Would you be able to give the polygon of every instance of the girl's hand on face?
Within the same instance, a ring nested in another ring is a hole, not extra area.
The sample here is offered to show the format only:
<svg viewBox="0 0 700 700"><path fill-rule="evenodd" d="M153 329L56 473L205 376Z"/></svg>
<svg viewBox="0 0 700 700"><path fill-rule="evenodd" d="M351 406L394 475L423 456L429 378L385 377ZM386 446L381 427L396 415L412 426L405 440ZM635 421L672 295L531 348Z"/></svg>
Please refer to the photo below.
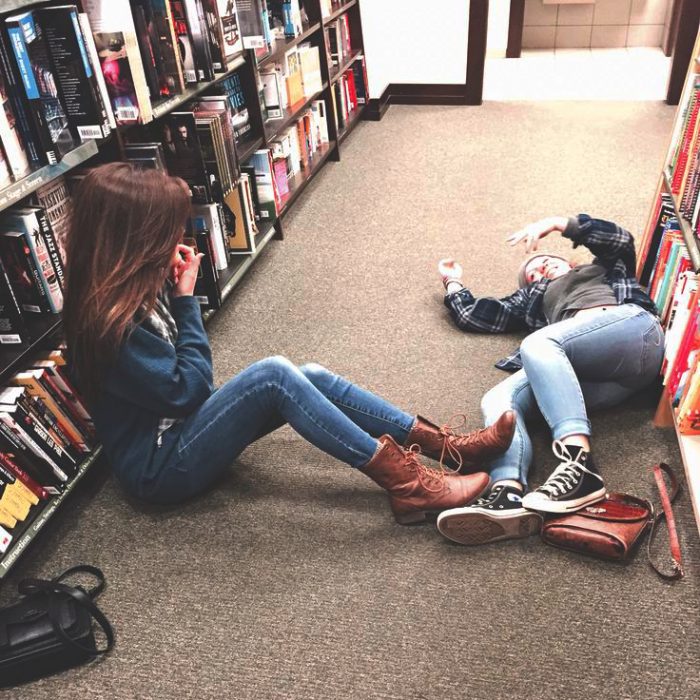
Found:
<svg viewBox="0 0 700 700"><path fill-rule="evenodd" d="M195 286L198 274L202 253L195 253L192 247L181 244L178 244L177 253L180 258L180 262L175 265L176 269L173 276L174 286L172 293L172 297L185 296L192 296Z"/></svg>
<svg viewBox="0 0 700 700"><path fill-rule="evenodd" d="M563 232L567 226L568 220L564 217L549 217L533 223L514 233L509 235L506 240L512 247L521 242L525 241L526 252L529 253L537 250L538 241L546 236L553 231Z"/></svg>

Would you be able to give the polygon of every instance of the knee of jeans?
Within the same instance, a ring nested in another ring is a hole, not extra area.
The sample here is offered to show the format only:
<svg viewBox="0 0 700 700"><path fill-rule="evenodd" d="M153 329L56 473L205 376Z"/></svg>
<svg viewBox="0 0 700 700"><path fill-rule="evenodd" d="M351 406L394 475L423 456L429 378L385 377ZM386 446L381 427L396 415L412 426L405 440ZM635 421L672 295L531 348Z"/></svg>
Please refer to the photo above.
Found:
<svg viewBox="0 0 700 700"><path fill-rule="evenodd" d="M307 363L299 367L300 371L316 386L333 375L323 366L317 363Z"/></svg>
<svg viewBox="0 0 700 700"><path fill-rule="evenodd" d="M298 368L289 360L285 356L278 355L268 357L253 364L258 377L262 381L266 380L269 381L278 382L285 377L294 372L298 372Z"/></svg>
<svg viewBox="0 0 700 700"><path fill-rule="evenodd" d="M544 345L552 340L545 334L538 331L529 335L521 341L520 350L521 358L525 361L530 358L535 358L541 355Z"/></svg>
<svg viewBox="0 0 700 700"><path fill-rule="evenodd" d="M501 388L497 385L485 393L482 398L480 404L482 415L485 419L492 417L496 414L500 415L504 411L511 407L510 397L505 395Z"/></svg>

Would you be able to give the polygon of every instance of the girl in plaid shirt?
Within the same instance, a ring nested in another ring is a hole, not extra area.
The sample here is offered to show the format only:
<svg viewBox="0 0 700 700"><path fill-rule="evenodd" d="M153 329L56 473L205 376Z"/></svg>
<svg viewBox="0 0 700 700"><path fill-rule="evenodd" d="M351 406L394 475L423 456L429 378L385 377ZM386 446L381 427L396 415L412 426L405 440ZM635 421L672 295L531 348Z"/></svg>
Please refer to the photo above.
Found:
<svg viewBox="0 0 700 700"><path fill-rule="evenodd" d="M516 372L484 395L480 406L487 426L507 408L516 410L516 435L509 449L490 463L491 490L471 506L447 510L438 517L438 527L446 537L465 544L477 544L530 535L540 530L541 514L574 512L605 497L606 489L590 450L591 427L586 410L615 405L653 381L659 372L663 356L663 334L655 306L635 277L636 259L632 234L613 223L581 214L574 218L552 217L530 225L507 238L511 246L523 242L528 252L536 250L538 241L554 231L591 251L595 257L592 263L574 266L559 256L536 254L524 263L519 272L520 289L505 298L476 297L462 284L463 268L453 260L442 260L439 266L446 292L444 302L455 324L464 331L497 333L531 331L514 354L496 363L498 368ZM532 460L532 448L525 421L539 411L551 428L553 451L559 463L543 485L527 494L528 470Z"/></svg>

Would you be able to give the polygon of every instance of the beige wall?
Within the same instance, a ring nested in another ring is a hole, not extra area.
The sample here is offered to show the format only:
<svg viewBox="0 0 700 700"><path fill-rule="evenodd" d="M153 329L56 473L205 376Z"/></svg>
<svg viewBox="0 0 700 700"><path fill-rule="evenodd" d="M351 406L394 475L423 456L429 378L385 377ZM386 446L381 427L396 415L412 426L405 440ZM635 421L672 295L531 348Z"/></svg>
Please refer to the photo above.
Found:
<svg viewBox="0 0 700 700"><path fill-rule="evenodd" d="M545 4L540 0L525 0L525 9L523 39L523 48L618 48L632 46L645 46L660 47L672 0L596 0L592 3L582 4Z"/></svg>

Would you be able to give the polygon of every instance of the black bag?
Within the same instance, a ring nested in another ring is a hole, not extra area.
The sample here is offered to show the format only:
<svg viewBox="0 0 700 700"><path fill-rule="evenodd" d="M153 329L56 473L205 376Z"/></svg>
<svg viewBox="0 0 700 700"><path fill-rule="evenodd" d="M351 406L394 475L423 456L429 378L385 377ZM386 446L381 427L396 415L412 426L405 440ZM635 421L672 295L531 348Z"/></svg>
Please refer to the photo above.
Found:
<svg viewBox="0 0 700 700"><path fill-rule="evenodd" d="M100 569L86 565L71 567L53 580L25 579L17 586L22 598L11 606L0 609L0 687L6 687L32 680L84 663L110 651L114 644L114 634L110 623L93 601L105 588L105 577ZM70 586L60 582L75 573L89 573L99 580L96 586L87 590L79 586ZM104 646L98 650L93 629L93 618L101 628L107 641Z"/></svg>

